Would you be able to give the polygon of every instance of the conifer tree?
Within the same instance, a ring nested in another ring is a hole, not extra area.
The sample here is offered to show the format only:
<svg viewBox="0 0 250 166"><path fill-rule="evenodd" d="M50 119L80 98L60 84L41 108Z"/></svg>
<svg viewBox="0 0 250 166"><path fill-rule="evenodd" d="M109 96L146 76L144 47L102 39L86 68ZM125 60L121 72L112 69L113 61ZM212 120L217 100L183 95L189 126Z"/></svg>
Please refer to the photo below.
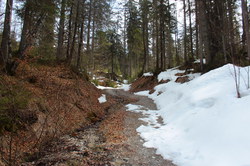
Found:
<svg viewBox="0 0 250 166"><path fill-rule="evenodd" d="M10 37L11 33L11 20L12 16L13 0L7 0L6 3L5 16L4 23L4 27L2 37L1 43L0 58L0 69L5 68L6 65L8 60L10 57L10 47L11 41Z"/></svg>

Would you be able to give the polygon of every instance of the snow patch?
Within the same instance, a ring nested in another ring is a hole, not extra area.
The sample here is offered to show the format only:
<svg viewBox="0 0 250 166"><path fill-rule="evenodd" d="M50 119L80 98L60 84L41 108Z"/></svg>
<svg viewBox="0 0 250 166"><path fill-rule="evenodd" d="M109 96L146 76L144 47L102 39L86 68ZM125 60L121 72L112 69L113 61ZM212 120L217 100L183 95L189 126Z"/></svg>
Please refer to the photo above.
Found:
<svg viewBox="0 0 250 166"><path fill-rule="evenodd" d="M195 63L200 63L201 61L202 60L198 59L193 62ZM203 64L206 64L206 59L204 57L203 62Z"/></svg>
<svg viewBox="0 0 250 166"><path fill-rule="evenodd" d="M140 111L143 107L143 106L131 104L127 104L126 106L128 111L131 111L138 112L138 109L140 113Z"/></svg>
<svg viewBox="0 0 250 166"><path fill-rule="evenodd" d="M103 94L102 96L98 98L99 103L103 103L107 102L106 97L107 96Z"/></svg>
<svg viewBox="0 0 250 166"><path fill-rule="evenodd" d="M97 87L96 85L97 88L102 90L107 89L117 89L112 87L107 87L98 85Z"/></svg>
<svg viewBox="0 0 250 166"><path fill-rule="evenodd" d="M149 90L145 90L147 91L142 91L134 93L136 95L144 96L148 96L149 94Z"/></svg>
<svg viewBox="0 0 250 166"><path fill-rule="evenodd" d="M123 89L125 91L129 91L131 86L130 84L123 84L117 88L119 89Z"/></svg>
<svg viewBox="0 0 250 166"><path fill-rule="evenodd" d="M153 76L153 73L149 72L150 73L144 73L143 76L148 77L149 76Z"/></svg>

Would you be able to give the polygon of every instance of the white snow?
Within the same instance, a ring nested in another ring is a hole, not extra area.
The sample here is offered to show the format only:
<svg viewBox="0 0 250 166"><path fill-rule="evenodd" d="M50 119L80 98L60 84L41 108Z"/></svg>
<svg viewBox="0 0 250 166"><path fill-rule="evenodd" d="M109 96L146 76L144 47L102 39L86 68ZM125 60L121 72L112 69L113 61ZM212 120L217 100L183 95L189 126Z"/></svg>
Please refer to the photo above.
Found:
<svg viewBox="0 0 250 166"><path fill-rule="evenodd" d="M98 85L97 87L96 85L97 88L102 90L105 89L117 89L112 87L107 87ZM94 85L95 85L95 84L94 83Z"/></svg>
<svg viewBox="0 0 250 166"><path fill-rule="evenodd" d="M185 71L184 70L180 70L175 68L171 69L170 69L164 72L161 72L158 76L158 81L165 80L170 80L174 81L180 76L174 76L178 73L185 73ZM186 75L189 76L191 80L201 75L196 73L194 74L190 74Z"/></svg>
<svg viewBox="0 0 250 166"><path fill-rule="evenodd" d="M145 90L147 91L142 91L134 93L136 95L144 96L148 96L149 92L149 90Z"/></svg>
<svg viewBox="0 0 250 166"><path fill-rule="evenodd" d="M150 73L145 73L142 75L146 77L149 76L153 76L153 73L149 72Z"/></svg>
<svg viewBox="0 0 250 166"><path fill-rule="evenodd" d="M130 90L130 86L132 85L129 84L123 84L117 88L119 89L123 89L125 91L129 91Z"/></svg>
<svg viewBox="0 0 250 166"><path fill-rule="evenodd" d="M125 91L129 91L130 89L130 85L132 84L124 84L118 85L118 87L117 88L109 87L102 86L98 85L97 87L93 82L92 84L96 86L96 89L97 88L102 90L107 89L121 89Z"/></svg>
<svg viewBox="0 0 250 166"><path fill-rule="evenodd" d="M194 61L194 63L200 63L202 61L200 59L196 59L198 60ZM203 62L203 64L206 64L206 59L204 57Z"/></svg>
<svg viewBox="0 0 250 166"><path fill-rule="evenodd" d="M143 107L139 105L127 104L129 105L126 105L128 111L133 111L134 110L141 109Z"/></svg>
<svg viewBox="0 0 250 166"><path fill-rule="evenodd" d="M102 96L98 98L99 103L103 103L107 102L106 97L107 96L103 94Z"/></svg>
<svg viewBox="0 0 250 166"><path fill-rule="evenodd" d="M247 75L246 68L241 68L241 78L240 91L243 98L237 98L233 74L233 65L229 64L211 71L203 75L196 74L191 81L183 84L175 83L176 78L175 74L183 71L172 69L162 73L158 76L158 80L162 80L170 79L170 83L161 84L155 87L155 92L151 95L146 91L135 93L139 95L147 95L155 101L159 110L149 110L131 105L127 106L130 111L141 112L146 117L140 119L148 123L148 125L142 125L137 130L145 141L144 146L150 148L157 148L157 154L161 155L166 159L173 160L173 162L179 166L250 166L250 111L249 107L250 103L250 91L246 85ZM160 124L156 121L160 116L163 120L164 124Z"/></svg>

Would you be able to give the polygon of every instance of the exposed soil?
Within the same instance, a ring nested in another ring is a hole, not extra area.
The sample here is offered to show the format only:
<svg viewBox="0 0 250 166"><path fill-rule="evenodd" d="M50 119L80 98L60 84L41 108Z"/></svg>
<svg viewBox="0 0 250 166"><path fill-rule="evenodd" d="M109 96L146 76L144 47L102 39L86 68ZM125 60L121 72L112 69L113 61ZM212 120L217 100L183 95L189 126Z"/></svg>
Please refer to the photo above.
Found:
<svg viewBox="0 0 250 166"><path fill-rule="evenodd" d="M139 78L132 83L130 90L131 92L135 92L147 90L152 90L158 83L157 77L153 76L143 76Z"/></svg>
<svg viewBox="0 0 250 166"><path fill-rule="evenodd" d="M87 127L78 129L70 135L66 135L44 147L40 153L39 158L32 162L23 163L23 166L29 166L33 165L42 166L52 165L61 166L77 165L82 166L174 166L171 161L164 160L160 155L156 155L154 149L150 149L143 147L143 141L135 130L144 122L137 120L144 115L126 111L125 104L132 103L143 106L148 109L156 109L156 107L152 100L146 97L133 95L129 92L126 92L122 90L105 90L104 93L106 93L109 98L114 98L117 103L110 107L108 112L109 114L103 121Z"/></svg>

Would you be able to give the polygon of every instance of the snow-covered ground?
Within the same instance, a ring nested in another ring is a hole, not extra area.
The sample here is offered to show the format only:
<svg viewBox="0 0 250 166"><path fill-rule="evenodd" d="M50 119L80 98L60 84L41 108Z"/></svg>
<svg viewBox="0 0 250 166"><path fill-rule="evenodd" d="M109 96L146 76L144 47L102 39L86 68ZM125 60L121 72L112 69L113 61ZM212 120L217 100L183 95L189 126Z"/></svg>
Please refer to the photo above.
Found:
<svg viewBox="0 0 250 166"><path fill-rule="evenodd" d="M181 72L175 69L169 70L160 74L158 78L160 80L171 79L169 83L157 85L153 94L149 95L148 91L138 92L139 95L147 95L155 101L159 110L153 110L149 111L144 110L139 106L128 105L129 111L142 112L147 118L139 119L148 122L148 125L140 126L137 130L145 141L144 146L157 149L157 153L162 155L166 159L172 160L177 166L250 166L250 91L247 87L247 68L240 68L241 71L240 90L242 98L237 98L233 70L233 66L229 64L200 76L199 74L194 75L190 75L194 80L183 84L175 83L176 73ZM161 116L163 120L164 124L159 124L157 120Z"/></svg>

